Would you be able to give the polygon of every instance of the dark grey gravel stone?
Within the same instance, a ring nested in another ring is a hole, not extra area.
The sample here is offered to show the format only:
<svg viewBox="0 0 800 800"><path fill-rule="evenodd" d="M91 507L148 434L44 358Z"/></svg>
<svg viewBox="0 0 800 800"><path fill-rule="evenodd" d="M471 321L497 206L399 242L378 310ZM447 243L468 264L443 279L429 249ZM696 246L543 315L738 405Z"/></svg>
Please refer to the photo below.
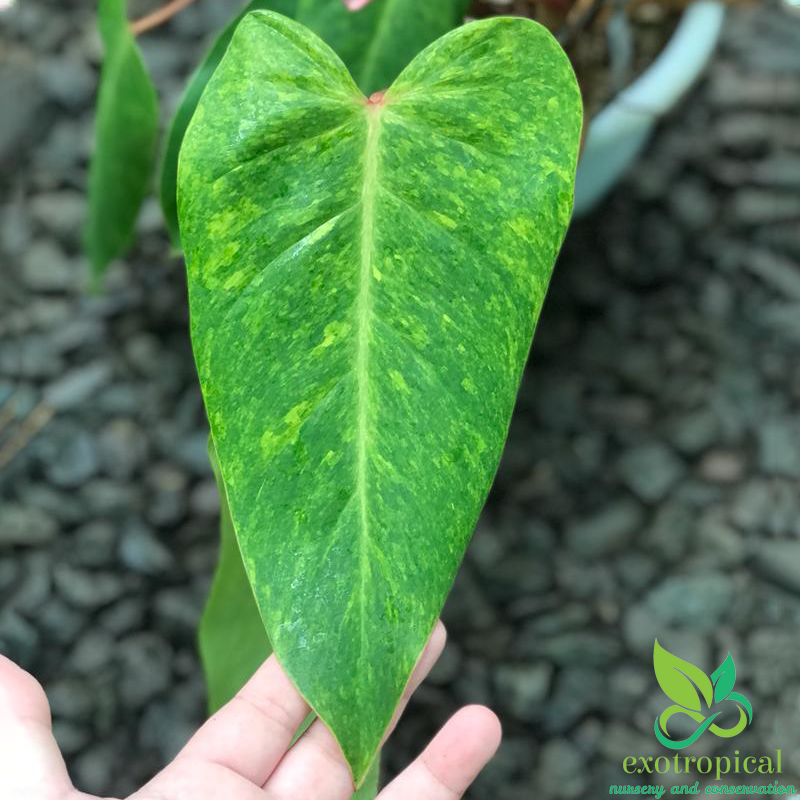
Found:
<svg viewBox="0 0 800 800"><path fill-rule="evenodd" d="M45 101L45 94L33 64L29 61L21 58L10 58L7 52L0 69L0 108L13 109L14 113L3 113L0 125L0 170L7 171L14 165L19 164L27 150L35 141L30 132L41 130L43 119L41 115Z"/></svg>
<svg viewBox="0 0 800 800"><path fill-rule="evenodd" d="M113 478L121 480L130 480L143 465L147 457L148 448L147 441L139 427L133 419L125 417L121 417L112 420L104 427L100 433L98 444L101 462L104 472Z"/></svg>
<svg viewBox="0 0 800 800"><path fill-rule="evenodd" d="M538 776L538 781L541 791L545 796L570 800L581 796L586 791L586 781L583 768L583 759L581 753L569 740L564 738L547 741L541 749Z"/></svg>
<svg viewBox="0 0 800 800"><path fill-rule="evenodd" d="M127 568L136 572L152 575L161 574L169 571L173 565L174 561L173 555L167 547L161 543L151 529L138 520L132 519L125 524L119 546L119 555L121 563Z"/></svg>
<svg viewBox="0 0 800 800"><path fill-rule="evenodd" d="M586 558L594 558L605 555L623 547L642 527L644 519L644 512L640 505L632 500L621 499L572 524L566 531L567 542L571 550L580 556Z"/></svg>
<svg viewBox="0 0 800 800"><path fill-rule="evenodd" d="M55 520L40 507L10 503L0 504L0 547L18 545L34 547L43 545L53 540L57 532L57 525Z"/></svg>
<svg viewBox="0 0 800 800"><path fill-rule="evenodd" d="M109 565L113 560L118 538L119 526L108 521L98 519L87 523L74 531L68 557L69 563L74 566L85 567L101 567Z"/></svg>
<svg viewBox="0 0 800 800"><path fill-rule="evenodd" d="M95 440L87 433L83 431L77 431L63 440L54 455L52 460L46 464L47 477L51 483L60 488L74 488L82 484L95 474L98 470L99 462Z"/></svg>
<svg viewBox="0 0 800 800"><path fill-rule="evenodd" d="M86 197L80 192L69 190L61 190L36 194L30 199L29 208L32 218L42 226L54 231L61 237L69 241L76 241L79 236L86 214Z"/></svg>
<svg viewBox="0 0 800 800"><path fill-rule="evenodd" d="M102 607L119 598L126 590L121 576L111 572L92 572L74 567L65 563L55 565L54 572L54 579L57 591L68 602L76 608L91 609Z"/></svg>
<svg viewBox="0 0 800 800"><path fill-rule="evenodd" d="M800 541L762 541L752 548L751 556L752 562L760 574L768 580L790 591L800 594Z"/></svg>
<svg viewBox="0 0 800 800"><path fill-rule="evenodd" d="M203 518L217 518L220 508L220 502L219 493L214 479L208 478L199 482L191 492L189 503L190 511L196 516Z"/></svg>
<svg viewBox="0 0 800 800"><path fill-rule="evenodd" d="M763 420L758 429L759 445L759 472L766 475L782 475L793 478L800 478L800 427L794 420L784 419Z"/></svg>
<svg viewBox="0 0 800 800"><path fill-rule="evenodd" d="M55 716L78 721L86 721L90 719L93 706L93 701L90 689L85 682L76 678L61 678L51 683L47 688L47 695L52 712Z"/></svg>
<svg viewBox="0 0 800 800"><path fill-rule="evenodd" d="M172 650L165 641L153 633L146 632L132 635L117 644L115 651L122 665L122 672L119 685L120 700L129 708L139 708L169 687L172 679Z"/></svg>
<svg viewBox="0 0 800 800"><path fill-rule="evenodd" d="M548 661L530 664L507 664L498 666L494 672L494 680L499 704L509 713L520 719L533 722L537 720L541 714L543 702L547 696L550 688L553 672L552 666Z"/></svg>
<svg viewBox="0 0 800 800"><path fill-rule="evenodd" d="M435 686L445 686L451 683L455 680L459 673L463 657L461 649L457 643L452 641L448 641L445 648L436 664L434 666L426 680L431 684Z"/></svg>
<svg viewBox="0 0 800 800"><path fill-rule="evenodd" d="M192 636L198 625L206 599L205 595L189 592L185 588L177 589L166 588L158 592L154 601L154 610L162 630L172 633L183 633Z"/></svg>
<svg viewBox="0 0 800 800"><path fill-rule="evenodd" d="M118 601L102 611L98 618L98 624L107 631L116 635L133 632L143 628L146 614L145 604L142 599L135 597L130 597Z"/></svg>
<svg viewBox="0 0 800 800"><path fill-rule="evenodd" d="M47 403L57 411L63 411L77 407L84 403L111 379L111 366L105 362L95 362L70 371L50 384L45 390L44 398Z"/></svg>
<svg viewBox="0 0 800 800"><path fill-rule="evenodd" d="M645 601L648 612L662 624L673 625L682 625L694 630L703 631L713 631L726 616L736 590L734 582L727 576L720 573L704 572L695 575L673 576L665 579L649 592Z"/></svg>
<svg viewBox="0 0 800 800"><path fill-rule="evenodd" d="M21 665L23 668L30 667L33 658L39 646L39 634L35 627L26 619L10 608L6 608L0 614L0 652L7 657Z"/></svg>
<svg viewBox="0 0 800 800"><path fill-rule="evenodd" d="M625 485L644 502L657 502L663 500L685 473L685 464L671 449L661 442L653 442L638 446L626 452L621 459L619 464L620 474Z"/></svg>
<svg viewBox="0 0 800 800"><path fill-rule="evenodd" d="M69 292L75 290L79 284L80 272L77 264L66 257L61 249L54 242L47 240L40 240L31 245L24 255L22 262L22 278L27 286L34 291L57 292Z"/></svg>
<svg viewBox="0 0 800 800"><path fill-rule="evenodd" d="M74 756L81 751L91 742L92 736L91 728L87 725L80 724L68 719L62 719L55 717L52 722L52 731L61 751L65 757Z"/></svg>

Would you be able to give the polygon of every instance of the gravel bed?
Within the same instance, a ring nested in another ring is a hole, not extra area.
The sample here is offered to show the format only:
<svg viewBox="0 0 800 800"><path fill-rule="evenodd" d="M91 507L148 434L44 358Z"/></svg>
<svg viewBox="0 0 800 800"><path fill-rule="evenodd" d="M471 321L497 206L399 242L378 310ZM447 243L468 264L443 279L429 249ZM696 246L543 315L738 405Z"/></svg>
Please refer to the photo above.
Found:
<svg viewBox="0 0 800 800"><path fill-rule="evenodd" d="M550 800L600 796L623 780L622 757L657 754L652 721L665 705L652 671L653 639L710 673L731 649L737 665L737 688L754 703L754 724L734 744L744 752L784 751L784 783L800 784L800 554L800 138L800 18L772 6L732 11L723 45L703 85L664 125L644 160L597 214L574 225L557 268L495 487L445 612L451 640L429 683L420 690L386 754L389 773L402 766L458 704L484 701L499 710L505 726L505 744L469 795L476 800ZM185 284L181 262L171 255L154 200L143 211L136 250L112 268L103 294L87 294L80 235L99 49L89 0L73 0L57 12L43 4L22 2L1 18L0 103L14 113L0 115L0 498L0 649L42 679L52 703L55 729L77 785L85 791L124 797L168 761L203 718L205 699L194 634L215 561L218 502L206 455L206 426L187 335ZM209 31L225 18L226 2L202 0L142 42L166 105L172 107ZM18 454L5 459L30 413L41 430ZM699 756L728 752L733 745L709 735L688 751Z"/></svg>

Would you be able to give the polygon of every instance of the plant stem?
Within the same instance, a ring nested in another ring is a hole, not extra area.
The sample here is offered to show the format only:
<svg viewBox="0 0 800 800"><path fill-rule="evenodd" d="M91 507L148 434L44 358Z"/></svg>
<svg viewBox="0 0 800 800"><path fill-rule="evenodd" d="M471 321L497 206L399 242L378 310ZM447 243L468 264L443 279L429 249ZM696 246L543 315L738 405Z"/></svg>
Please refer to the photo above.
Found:
<svg viewBox="0 0 800 800"><path fill-rule="evenodd" d="M136 36L162 24L174 16L183 9L196 0L171 0L171 1L147 15L135 21L131 25L131 29L134 35Z"/></svg>

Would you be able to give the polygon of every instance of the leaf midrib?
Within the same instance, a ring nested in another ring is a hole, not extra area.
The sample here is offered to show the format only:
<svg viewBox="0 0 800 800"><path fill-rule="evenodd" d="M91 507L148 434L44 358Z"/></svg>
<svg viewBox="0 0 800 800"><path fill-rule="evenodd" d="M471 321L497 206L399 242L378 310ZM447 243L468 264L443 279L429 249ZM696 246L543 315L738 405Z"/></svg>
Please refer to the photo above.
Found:
<svg viewBox="0 0 800 800"><path fill-rule="evenodd" d="M361 632L360 648L363 656L367 637L365 611L367 591L369 521L367 502L367 446L369 430L369 331L372 314L372 276L375 245L374 229L375 203L378 181L378 151L381 129L381 106L368 104L366 108L367 130L365 147L362 195L362 220L359 281L356 311L357 321L356 369L357 385L356 470L356 490L359 500L360 519L359 554L361 603L359 603Z"/></svg>

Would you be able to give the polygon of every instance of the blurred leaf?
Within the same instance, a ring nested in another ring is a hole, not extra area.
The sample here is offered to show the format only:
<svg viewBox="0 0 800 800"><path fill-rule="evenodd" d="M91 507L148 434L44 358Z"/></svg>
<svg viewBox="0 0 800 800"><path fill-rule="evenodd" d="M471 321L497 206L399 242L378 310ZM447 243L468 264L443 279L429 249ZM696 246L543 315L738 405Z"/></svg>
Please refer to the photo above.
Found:
<svg viewBox="0 0 800 800"><path fill-rule="evenodd" d="M701 705L697 690L698 688L708 708L712 703L712 684L707 675L700 669L666 651L656 639L654 649L654 669L657 680L665 694L677 704L683 707L697 712L701 712Z"/></svg>
<svg viewBox="0 0 800 800"><path fill-rule="evenodd" d="M209 451L220 493L221 512L220 523L220 554L210 594L200 622L198 635L200 652L207 683L210 712L215 712L235 695L272 651L244 567L231 520L224 488L221 483L216 455L210 442Z"/></svg>
<svg viewBox="0 0 800 800"><path fill-rule="evenodd" d="M251 0L217 38L197 70L191 78L169 128L161 167L160 184L160 200L165 220L175 249L180 249L180 237L177 210L177 164L180 148L184 135L204 88L223 56L237 25L247 12L258 9L269 9L288 16L294 16L297 0Z"/></svg>
<svg viewBox="0 0 800 800"><path fill-rule="evenodd" d="M98 21L105 52L96 111L95 144L89 175L89 205L85 241L95 280L100 278L111 260L124 252L131 239L139 210L148 190L153 167L158 124L158 105L155 89L147 73L138 48L129 28L124 0L100 0Z"/></svg>
<svg viewBox="0 0 800 800"><path fill-rule="evenodd" d="M341 3L328 0L298 0L297 20L315 32L333 48L345 63L362 92L368 96L376 91L387 89L403 68L426 46L462 23L469 4L468 0L375 0L362 10L350 13Z"/></svg>
<svg viewBox="0 0 800 800"><path fill-rule="evenodd" d="M342 4L333 0L253 0L227 27L214 44L190 82L170 127L161 170L160 191L161 204L174 246L179 249L180 243L176 196L178 156L185 132L207 83L225 53L233 33L244 15L250 10L265 9L295 17L329 44L347 64L360 87L367 95L378 89L386 88L414 56L430 43L463 21L468 0L377 0L368 8L358 12L348 12Z"/></svg>
<svg viewBox="0 0 800 800"><path fill-rule="evenodd" d="M726 698L733 689L735 684L736 674L734 662L729 651L726 660L711 674L711 680L714 684L714 698L715 702L720 702Z"/></svg>
<svg viewBox="0 0 800 800"><path fill-rule="evenodd" d="M551 34L530 19L496 18L452 30L414 59L379 102L367 103L337 54L304 27L279 15L259 10L242 20L188 127L179 162L179 211L187 264L194 354L244 565L275 652L294 683L336 735L359 783L365 775L453 581L498 464L523 368L554 263L569 222L582 117L581 98L570 62Z"/></svg>

